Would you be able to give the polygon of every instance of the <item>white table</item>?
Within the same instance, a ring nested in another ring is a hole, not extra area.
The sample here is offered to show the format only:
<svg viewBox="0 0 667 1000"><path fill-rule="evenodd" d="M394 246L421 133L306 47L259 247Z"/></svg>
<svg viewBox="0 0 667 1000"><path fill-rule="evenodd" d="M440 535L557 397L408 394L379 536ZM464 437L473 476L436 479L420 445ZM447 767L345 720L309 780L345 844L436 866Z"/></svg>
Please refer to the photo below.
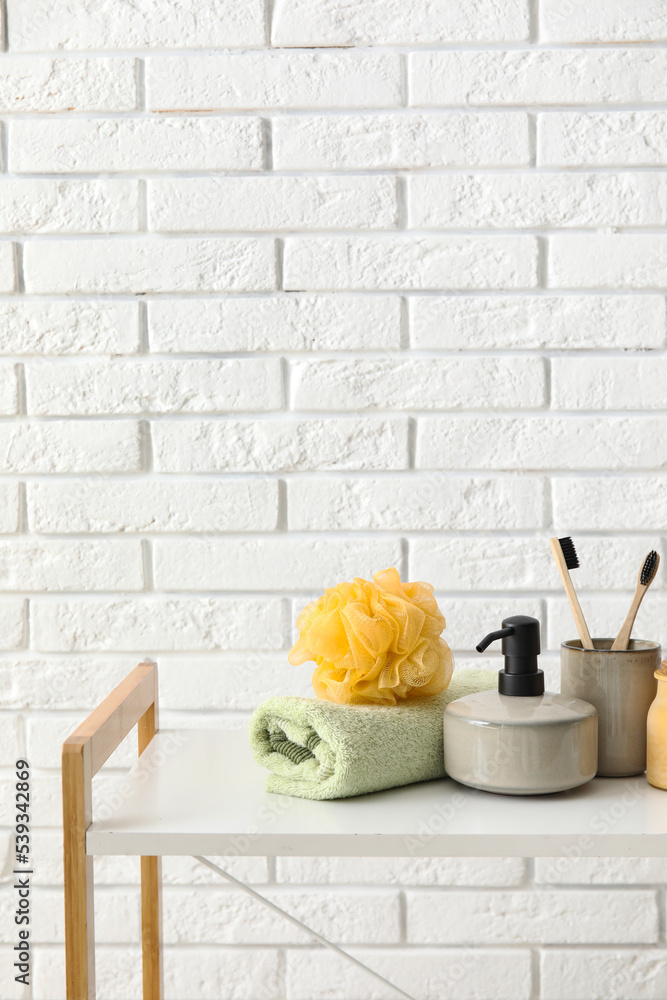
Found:
<svg viewBox="0 0 667 1000"><path fill-rule="evenodd" d="M200 730L158 731L155 720L157 668L152 664L139 666L70 739L77 748L90 745L88 772L93 775L135 722L140 720L140 756L135 765L106 792L107 811L92 822L80 823L75 853L65 820L66 897L68 974L68 1000L91 1000L94 996L94 942L92 936L92 866L82 879L77 873L83 851L87 863L95 855L138 855L142 857L142 923L145 1000L162 998L159 858L163 855L191 855L300 927L305 926L207 859L205 855L334 856L480 856L544 856L667 856L667 794L648 785L644 776L625 779L598 778L574 791L531 797L495 795L466 788L446 778L349 799L319 802L265 793L266 772L253 761L245 732ZM77 923L81 893L87 893L86 932ZM361 964L317 933L305 928L314 938L357 964ZM72 794L64 775L65 817ZM126 704L141 688L144 693L130 712ZM89 787L84 759L80 769L82 785ZM88 815L92 818L92 800L88 794Z"/></svg>

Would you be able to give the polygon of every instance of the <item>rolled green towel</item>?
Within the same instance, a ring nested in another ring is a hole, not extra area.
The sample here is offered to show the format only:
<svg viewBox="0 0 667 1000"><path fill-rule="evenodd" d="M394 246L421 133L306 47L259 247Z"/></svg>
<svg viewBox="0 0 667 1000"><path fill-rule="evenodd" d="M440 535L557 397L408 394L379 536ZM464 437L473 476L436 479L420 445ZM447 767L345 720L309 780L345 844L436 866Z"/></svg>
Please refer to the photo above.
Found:
<svg viewBox="0 0 667 1000"><path fill-rule="evenodd" d="M445 776L443 741L443 716L445 706L451 701L478 691L497 687L497 673L475 669L455 672L448 688L439 695L416 698L396 706L350 705L293 696L278 696L267 700L256 709L249 726L250 743L255 759L270 771L266 785L267 791L317 800L348 797Z"/></svg>

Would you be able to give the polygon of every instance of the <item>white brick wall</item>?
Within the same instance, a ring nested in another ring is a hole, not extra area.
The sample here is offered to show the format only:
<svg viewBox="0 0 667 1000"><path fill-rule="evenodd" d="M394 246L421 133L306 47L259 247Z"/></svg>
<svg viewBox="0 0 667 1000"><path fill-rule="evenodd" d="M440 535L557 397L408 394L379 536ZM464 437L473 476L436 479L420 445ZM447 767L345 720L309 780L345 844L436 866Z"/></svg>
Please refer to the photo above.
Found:
<svg viewBox="0 0 667 1000"><path fill-rule="evenodd" d="M558 684L558 646L574 629L546 543L550 534L574 533L582 563L577 579L594 634L614 632L625 613L641 556L667 536L667 49L667 6L659 0L475 0L379 0L353 4L340 0L117 0L0 0L0 686L0 858L9 850L11 759L27 753L34 770L36 872L34 1000L63 1000L59 744L66 732L144 655L159 659L164 723L243 726L257 702L275 693L310 693L310 668L285 662L297 612L327 585L394 564L409 577L434 583L459 666L498 667L497 653L476 659L475 642L508 612L535 614L542 622L549 682ZM423 1000L662 1000L667 994L666 865L661 859L239 859L228 866ZM186 859L166 859L166 995L174 1000L383 1000L389 994ZM136 862L128 858L98 861L98 994L106 1000L135 1000L141 993ZM667 589L661 572L639 615L638 631L665 639ZM11 939L9 876L0 873L0 941ZM29 1000L1 964L2 997ZM134 751L127 743L110 763L121 767Z"/></svg>

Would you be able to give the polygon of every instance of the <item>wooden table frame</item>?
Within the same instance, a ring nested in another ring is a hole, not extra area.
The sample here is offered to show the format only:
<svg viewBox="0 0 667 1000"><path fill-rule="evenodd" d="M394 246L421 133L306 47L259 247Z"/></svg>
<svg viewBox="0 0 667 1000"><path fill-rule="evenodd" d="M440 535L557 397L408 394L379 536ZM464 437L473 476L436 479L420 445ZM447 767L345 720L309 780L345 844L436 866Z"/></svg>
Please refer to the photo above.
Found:
<svg viewBox="0 0 667 1000"><path fill-rule="evenodd" d="M95 1000L94 907L93 856L86 854L86 832L92 821L92 778L134 726L138 725L138 754L143 753L158 729L157 664L141 662L63 743L62 754L63 831L64 843L66 1000ZM141 900L143 1000L163 1000L161 892L161 858L141 856Z"/></svg>

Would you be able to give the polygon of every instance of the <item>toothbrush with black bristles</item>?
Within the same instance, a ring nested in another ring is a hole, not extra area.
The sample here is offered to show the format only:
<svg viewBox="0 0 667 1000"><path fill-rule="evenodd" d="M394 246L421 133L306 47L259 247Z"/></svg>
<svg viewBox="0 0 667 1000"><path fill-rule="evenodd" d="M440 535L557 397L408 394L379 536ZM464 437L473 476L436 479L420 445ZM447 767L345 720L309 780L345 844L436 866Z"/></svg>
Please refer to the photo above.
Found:
<svg viewBox="0 0 667 1000"><path fill-rule="evenodd" d="M651 550L643 561L638 577L634 596L627 616L611 648L613 650L627 650L634 622L641 603L646 592L656 576L660 561L660 557L656 550Z"/></svg>
<svg viewBox="0 0 667 1000"><path fill-rule="evenodd" d="M579 567L579 562L574 544L570 536L562 538L551 538L549 543L567 595L581 642L584 649L593 649L594 647L587 624L571 579L569 571Z"/></svg>

